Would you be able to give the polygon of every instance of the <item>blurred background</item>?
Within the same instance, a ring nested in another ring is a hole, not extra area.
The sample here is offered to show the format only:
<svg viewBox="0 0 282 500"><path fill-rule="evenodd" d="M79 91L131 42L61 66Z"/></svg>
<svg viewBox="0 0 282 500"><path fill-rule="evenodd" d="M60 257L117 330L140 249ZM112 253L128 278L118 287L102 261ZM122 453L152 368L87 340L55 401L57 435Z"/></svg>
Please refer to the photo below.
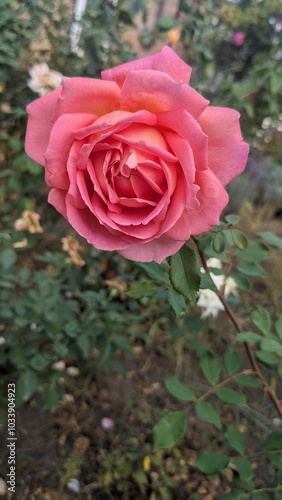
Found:
<svg viewBox="0 0 282 500"><path fill-rule="evenodd" d="M191 84L215 105L229 106L240 111L243 137L252 146L246 172L229 186L230 202L225 213L240 213L240 227L251 237L255 232L271 229L282 237L282 0L48 0L2 0L0 22L0 259L1 289L0 322L1 420L5 424L7 383L16 382L18 411L17 486L18 498L60 499L64 498L131 499L218 499L230 490L231 477L205 476L193 468L193 456L206 439L220 448L220 438L206 429L200 438L196 420L191 422L191 432L182 446L176 447L169 453L153 453L151 441L152 426L165 408L176 409L162 388L163 377L170 373L201 382L195 357L199 337L209 344L211 334L218 349L225 349L232 327L202 319L199 307L190 308L189 314L177 320L167 301L169 291L149 281L143 268L115 254L98 251L79 238L47 202L48 190L44 183L43 169L27 157L24 151L27 103L61 85L62 75L100 78L100 70L157 52L165 45L171 46L193 69ZM240 315L247 317L249 303L260 303L282 311L280 260L275 253L268 264L268 278L256 276L254 286L243 299L234 297L234 305L240 304ZM272 416L268 407L261 413L261 403L253 394L258 413L238 417L242 425L268 426ZM258 485L272 485L272 474L266 466L258 463ZM5 495L5 469L0 466L0 494ZM256 434L250 434L250 448L255 447Z"/></svg>

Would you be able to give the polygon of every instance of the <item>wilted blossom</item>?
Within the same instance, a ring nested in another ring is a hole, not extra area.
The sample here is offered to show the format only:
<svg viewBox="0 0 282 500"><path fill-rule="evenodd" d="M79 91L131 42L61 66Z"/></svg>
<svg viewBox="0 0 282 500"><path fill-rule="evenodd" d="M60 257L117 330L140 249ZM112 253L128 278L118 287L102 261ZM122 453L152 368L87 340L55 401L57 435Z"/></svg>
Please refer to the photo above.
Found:
<svg viewBox="0 0 282 500"><path fill-rule="evenodd" d="M245 38L245 33L241 31L237 31L233 36L232 40L232 44L237 47L239 47L243 45Z"/></svg>
<svg viewBox="0 0 282 500"><path fill-rule="evenodd" d="M78 267L82 267L85 265L85 261L82 258L79 253L82 249L82 248L77 239L70 235L66 236L61 239L63 251L67 252L69 256L70 261Z"/></svg>
<svg viewBox="0 0 282 500"><path fill-rule="evenodd" d="M21 213L21 218L17 219L14 224L14 227L16 231L27 231L32 234L38 233L42 233L43 231L39 221L40 219L40 215L33 211L29 210L26 210Z"/></svg>
<svg viewBox="0 0 282 500"><path fill-rule="evenodd" d="M209 289L201 289L199 293L199 298L197 304L197 306L203 309L201 316L202 318L206 318L210 316L217 317L219 312L224 310L224 306L215 292ZM216 275L211 272L210 275L214 283L219 291L224 285L224 294L227 298L231 293L236 296L237 292L237 286L235 282L231 277L225 278L224 274ZM222 264L220 260L216 258L208 259L207 264L209 268L215 268L222 269ZM202 272L205 272L204 269L201 269Z"/></svg>
<svg viewBox="0 0 282 500"><path fill-rule="evenodd" d="M34 64L29 71L31 78L27 82L28 87L33 91L37 93L42 96L52 91L60 86L62 82L63 75L56 71L50 69L47 63L41 63L37 64Z"/></svg>

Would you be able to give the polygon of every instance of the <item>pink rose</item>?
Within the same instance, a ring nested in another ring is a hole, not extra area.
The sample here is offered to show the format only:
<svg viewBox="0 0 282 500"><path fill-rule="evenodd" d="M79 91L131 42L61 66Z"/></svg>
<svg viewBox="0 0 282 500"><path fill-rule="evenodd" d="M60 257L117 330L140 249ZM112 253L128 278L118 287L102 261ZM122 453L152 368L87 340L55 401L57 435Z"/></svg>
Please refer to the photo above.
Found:
<svg viewBox="0 0 282 500"><path fill-rule="evenodd" d="M244 42L245 38L245 36L244 32L238 31L233 36L232 41L233 45L237 46L238 47L242 46Z"/></svg>
<svg viewBox="0 0 282 500"><path fill-rule="evenodd" d="M228 201L228 196L223 186L244 170L248 154L248 146L242 139L239 124L239 113L232 109L208 106L208 101L188 85L192 69L167 46L160 53L102 72L102 80L77 77L64 79L61 87L31 103L27 109L29 115L26 138L26 152L34 160L45 167L46 184L51 188L48 200L89 243L102 250L115 250L125 257L137 261L154 261L159 262L178 251L191 235L201 234L219 223L219 216Z"/></svg>

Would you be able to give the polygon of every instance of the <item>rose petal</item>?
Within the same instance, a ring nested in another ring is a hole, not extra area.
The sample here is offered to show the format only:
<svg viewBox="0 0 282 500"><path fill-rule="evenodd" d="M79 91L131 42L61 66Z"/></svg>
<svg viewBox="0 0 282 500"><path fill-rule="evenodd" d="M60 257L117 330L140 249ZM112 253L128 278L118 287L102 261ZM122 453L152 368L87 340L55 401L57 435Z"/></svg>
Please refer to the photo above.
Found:
<svg viewBox="0 0 282 500"><path fill-rule="evenodd" d="M87 208L84 210L79 210L73 205L72 198L67 195L66 198L66 217L67 219L74 229L90 243L98 249L111 251L123 249L127 247L128 243L108 230L109 229L103 227L97 219Z"/></svg>
<svg viewBox="0 0 282 500"><path fill-rule="evenodd" d="M66 202L65 203L66 193L64 190L53 188L49 193L48 198L48 202L52 205L53 205L56 210L62 215L66 218L67 218Z"/></svg>
<svg viewBox="0 0 282 500"><path fill-rule="evenodd" d="M56 107L57 101L61 93L61 87L36 100L29 104L26 109L29 116L27 126L25 142L25 150L27 155L36 162L44 166L45 164L44 154L47 148L50 134L53 125L52 120L52 116Z"/></svg>
<svg viewBox="0 0 282 500"><path fill-rule="evenodd" d="M93 135L93 144L98 142L109 136L113 131L120 132L129 127L129 125L141 123L142 124L154 126L156 123L156 116L150 112L143 110L141 110L135 113L124 111L116 111L104 116L97 119L93 125L86 127L80 128L82 129L77 132L76 137L78 139L82 139L91 135ZM97 135L95 139L95 134Z"/></svg>
<svg viewBox="0 0 282 500"><path fill-rule="evenodd" d="M181 81L185 83L189 83L191 72L192 74L192 68L188 65L169 47L165 46L160 52L154 55L145 57L141 59L129 62L116 67L115 68L102 71L101 75L103 80L108 80L115 81L121 88L127 75L131 71L149 69L163 72L167 74L176 81Z"/></svg>
<svg viewBox="0 0 282 500"><path fill-rule="evenodd" d="M197 195L197 198L199 202L199 208L195 209L185 209L184 213L172 230L168 234L170 237L178 239L184 237L190 232L190 234L195 235L203 233L209 230L220 223L219 218L222 211L228 203L228 194L213 172L209 170L205 170L197 173L195 183L201 187Z"/></svg>
<svg viewBox="0 0 282 500"><path fill-rule="evenodd" d="M189 85L176 82L168 75L159 71L147 70L131 71L127 76L123 85L120 98L123 109L134 111L145 109L153 113L161 111L165 111L185 109L196 119L198 119L210 102L203 97Z"/></svg>
<svg viewBox="0 0 282 500"><path fill-rule="evenodd" d="M50 134L48 146L45 154L44 155L46 165L45 176L45 180L48 186L63 189L68 189L69 185L69 177L67 171L67 166L70 149L75 139L75 133L76 129L86 126L93 122L94 116L91 114L75 113L77 114L67 114L60 117L58 119L53 126ZM75 171L77 167L75 164Z"/></svg>
<svg viewBox="0 0 282 500"><path fill-rule="evenodd" d="M55 110L53 118L54 121L60 116L66 113L92 113L95 115L102 116L120 108L120 103L119 99L120 95L120 90L116 83L112 82L108 82L96 79L79 77L68 78L64 76L62 91Z"/></svg>
<svg viewBox="0 0 282 500"><path fill-rule="evenodd" d="M199 119L199 123L204 133L208 135L208 157L209 167L215 174L224 186L242 172L245 168L248 156L249 148L248 144L243 142L239 124L239 120L240 114L235 110L228 108L209 106L203 113Z"/></svg>
<svg viewBox="0 0 282 500"><path fill-rule="evenodd" d="M139 262L149 262L154 261L160 263L166 258L171 255L177 252L183 245L183 241L176 241L166 237L165 234L159 238L154 240L147 243L139 244L133 244L129 246L125 249L118 251L122 256L128 259Z"/></svg>
<svg viewBox="0 0 282 500"><path fill-rule="evenodd" d="M199 124L186 110L174 110L176 111L161 112L157 114L157 125L176 132L178 136L183 137L187 142L192 150L196 171L208 168L208 136L204 133ZM176 158L179 154L175 152Z"/></svg>

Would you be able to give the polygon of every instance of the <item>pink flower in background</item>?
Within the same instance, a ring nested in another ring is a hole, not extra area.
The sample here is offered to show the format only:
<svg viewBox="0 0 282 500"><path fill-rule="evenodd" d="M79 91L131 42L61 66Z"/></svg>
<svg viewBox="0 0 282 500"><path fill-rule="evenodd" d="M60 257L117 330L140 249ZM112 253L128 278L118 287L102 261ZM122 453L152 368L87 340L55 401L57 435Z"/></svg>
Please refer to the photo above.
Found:
<svg viewBox="0 0 282 500"><path fill-rule="evenodd" d="M232 40L232 44L238 47L242 46L244 42L245 38L245 36L244 32L240 31L237 31L233 36Z"/></svg>
<svg viewBox="0 0 282 500"><path fill-rule="evenodd" d="M178 251L191 235L202 234L219 223L219 216L229 200L224 186L244 170L249 147L242 139L237 111L227 108L209 106L209 102L188 85L192 69L167 46L161 52L102 72L102 80L85 78L64 78L62 87L31 103L27 109L29 115L26 138L26 152L32 159L45 167L45 181L50 188L49 201L89 243L102 250L115 250L125 257L137 261L154 261L159 262Z"/></svg>

